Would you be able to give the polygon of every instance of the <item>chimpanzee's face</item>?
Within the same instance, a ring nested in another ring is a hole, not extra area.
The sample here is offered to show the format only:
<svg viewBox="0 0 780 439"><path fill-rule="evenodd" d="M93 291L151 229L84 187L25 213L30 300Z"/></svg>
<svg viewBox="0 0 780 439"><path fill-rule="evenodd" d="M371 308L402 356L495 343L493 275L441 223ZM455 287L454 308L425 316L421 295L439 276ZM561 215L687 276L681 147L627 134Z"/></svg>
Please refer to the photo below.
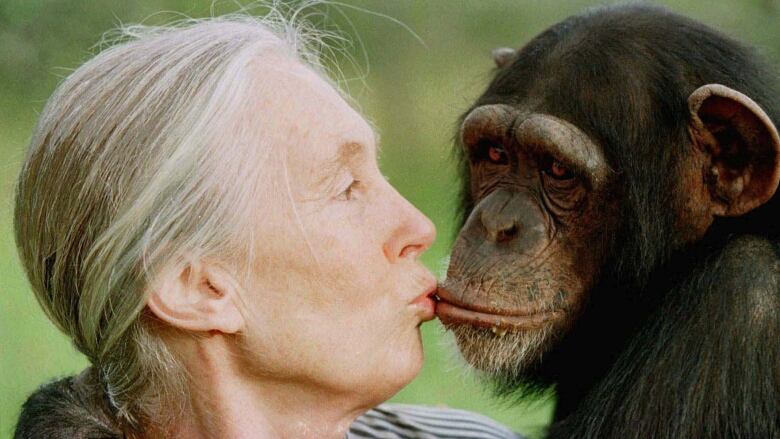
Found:
<svg viewBox="0 0 780 439"><path fill-rule="evenodd" d="M600 147L574 125L556 117L502 104L478 106L465 117L460 134L469 168L470 196L474 204L454 246L447 278L439 292L438 316L453 331L462 353L472 365L492 373L512 372L540 356L568 327L585 301L585 294L594 282L606 248L605 232L610 227L610 198L603 195L611 175Z"/></svg>
<svg viewBox="0 0 780 439"><path fill-rule="evenodd" d="M717 217L742 215L771 200L780 181L780 135L764 111L746 95L720 84L705 84L688 96L687 142L673 147L682 152L675 163L636 161L628 173L626 163L608 163L602 146L597 141L604 133L591 137L560 114L551 114L530 95L494 94L482 97L461 123L460 140L468 166L468 216L454 246L447 279L440 287L437 315L454 334L463 355L474 366L498 377L518 377L569 331L601 276L616 279L614 265L624 264L625 249L652 238L642 234L612 238L634 223L660 223L666 235L652 235L672 252L702 238ZM651 199L653 215L621 217L625 204L636 203L660 183L670 191L665 198ZM628 263L634 269L651 270L654 259L641 252L642 259ZM612 112L581 107L590 111L590 119L603 120ZM635 154L635 144L620 144L625 156ZM626 185L645 187L639 194L624 189ZM588 117L570 112L568 118L582 121ZM630 118L612 123L615 130L617 123L638 123ZM657 180L640 175L650 169ZM654 148L673 148L659 141ZM655 130L670 130L660 124ZM653 106L643 111L653 114ZM669 135L658 138L680 139Z"/></svg>

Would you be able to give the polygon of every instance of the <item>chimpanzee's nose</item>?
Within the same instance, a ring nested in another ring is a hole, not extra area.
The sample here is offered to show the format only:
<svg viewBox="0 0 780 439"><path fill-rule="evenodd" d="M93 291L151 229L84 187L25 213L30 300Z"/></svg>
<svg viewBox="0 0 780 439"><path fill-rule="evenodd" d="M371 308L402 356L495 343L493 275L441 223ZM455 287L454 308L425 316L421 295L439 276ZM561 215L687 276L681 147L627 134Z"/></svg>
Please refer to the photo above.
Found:
<svg viewBox="0 0 780 439"><path fill-rule="evenodd" d="M519 233L519 219L516 214L516 210L509 207L512 196L509 192L501 191L494 194L494 198L483 205L480 214L480 219L484 227L487 239L492 242L497 243L507 242L513 239Z"/></svg>

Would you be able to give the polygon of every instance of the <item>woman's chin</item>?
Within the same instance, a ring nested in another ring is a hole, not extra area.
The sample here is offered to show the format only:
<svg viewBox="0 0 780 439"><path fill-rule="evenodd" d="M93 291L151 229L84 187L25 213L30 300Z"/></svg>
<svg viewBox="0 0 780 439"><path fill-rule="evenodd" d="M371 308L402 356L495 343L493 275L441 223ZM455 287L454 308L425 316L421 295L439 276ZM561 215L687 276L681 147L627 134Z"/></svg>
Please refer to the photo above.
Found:
<svg viewBox="0 0 780 439"><path fill-rule="evenodd" d="M423 365L424 356L422 348L422 344L418 342L412 349L407 350L407 355L396 355L379 362L373 370L374 374L367 384L365 388L378 388L377 383L384 383L381 390L384 395L384 400L388 399L397 393L417 377Z"/></svg>
<svg viewBox="0 0 780 439"><path fill-rule="evenodd" d="M397 378L395 380L400 389L408 384L417 377L423 366L424 358L421 336L418 329L418 333L417 340L414 346L404 358L403 362L396 360L390 364L394 363L394 372L389 366L387 369L392 372Z"/></svg>

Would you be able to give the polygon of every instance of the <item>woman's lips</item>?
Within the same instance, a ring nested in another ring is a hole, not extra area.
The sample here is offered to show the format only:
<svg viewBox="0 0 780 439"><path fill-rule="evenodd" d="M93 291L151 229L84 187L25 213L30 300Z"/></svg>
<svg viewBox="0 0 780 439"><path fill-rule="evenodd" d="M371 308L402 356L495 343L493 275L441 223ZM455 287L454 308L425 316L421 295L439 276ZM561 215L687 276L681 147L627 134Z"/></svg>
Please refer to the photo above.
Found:
<svg viewBox="0 0 780 439"><path fill-rule="evenodd" d="M418 310L418 316L424 321L432 320L435 316L436 304L434 297L437 290L435 285L424 292L410 303Z"/></svg>

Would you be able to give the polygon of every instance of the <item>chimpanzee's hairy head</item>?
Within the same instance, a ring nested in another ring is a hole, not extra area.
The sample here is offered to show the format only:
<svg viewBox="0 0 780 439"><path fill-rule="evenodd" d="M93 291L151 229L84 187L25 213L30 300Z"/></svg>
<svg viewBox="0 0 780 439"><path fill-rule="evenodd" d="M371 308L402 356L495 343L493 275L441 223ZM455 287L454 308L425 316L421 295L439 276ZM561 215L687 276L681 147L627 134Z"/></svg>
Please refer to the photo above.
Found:
<svg viewBox="0 0 780 439"><path fill-rule="evenodd" d="M489 87L463 117L479 106L496 102L521 106L533 101L536 111L555 115L580 128L602 148L607 162L617 174L615 181L621 182L621 215L624 220L622 234L626 239L639 240L634 247L619 239L622 248L632 253L617 258L630 272L624 273L630 277L646 275L643 269L652 268L657 258L668 255L669 233L675 233L673 205L679 182L673 173L689 146L688 129L690 123L689 96L699 86L712 83L721 84L740 91L760 105L773 121L780 120L780 102L776 78L770 66L750 47L698 22L659 7L643 5L595 8L555 24L522 47L510 63L498 69ZM474 207L466 169L464 182L462 207L465 219ZM779 230L773 223L767 222L756 228L762 233Z"/></svg>
<svg viewBox="0 0 780 439"><path fill-rule="evenodd" d="M748 232L777 239L780 210L775 192L778 176L777 132L772 121L780 121L780 98L772 72L755 50L700 23L655 6L630 5L594 9L557 23L514 52L501 51L496 57L497 69L489 87L462 116L458 141L463 166L462 229L455 244L448 275L441 291L440 318L454 332L464 358L481 370L511 380L541 367L549 353L558 349L593 308L639 302L630 298L645 294L654 274L682 251L709 241L714 236Z"/></svg>

